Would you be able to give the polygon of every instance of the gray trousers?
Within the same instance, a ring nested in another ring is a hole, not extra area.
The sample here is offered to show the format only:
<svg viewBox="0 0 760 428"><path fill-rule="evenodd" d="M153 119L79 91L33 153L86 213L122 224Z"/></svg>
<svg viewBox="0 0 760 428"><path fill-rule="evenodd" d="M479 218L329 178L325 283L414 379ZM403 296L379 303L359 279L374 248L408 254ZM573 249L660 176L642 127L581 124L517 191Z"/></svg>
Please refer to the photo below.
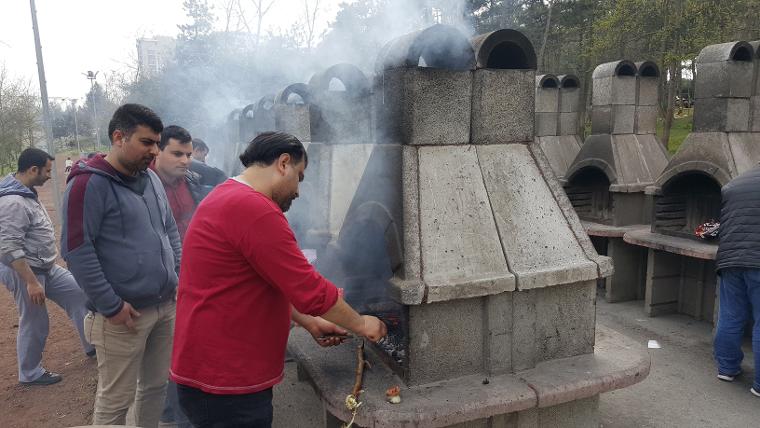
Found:
<svg viewBox="0 0 760 428"><path fill-rule="evenodd" d="M49 330L49 320L46 305L37 305L32 303L28 294L25 283L17 273L10 267L0 263L0 280L13 295L19 315L19 322L17 338L17 354L19 369L19 381L24 382L34 381L45 373L42 363L42 356ZM46 298L54 302L64 310L72 321L79 335L85 353L94 349L85 338L83 328L84 319L88 311L86 307L86 297L69 271L55 264L46 274L36 274L37 278L45 290Z"/></svg>

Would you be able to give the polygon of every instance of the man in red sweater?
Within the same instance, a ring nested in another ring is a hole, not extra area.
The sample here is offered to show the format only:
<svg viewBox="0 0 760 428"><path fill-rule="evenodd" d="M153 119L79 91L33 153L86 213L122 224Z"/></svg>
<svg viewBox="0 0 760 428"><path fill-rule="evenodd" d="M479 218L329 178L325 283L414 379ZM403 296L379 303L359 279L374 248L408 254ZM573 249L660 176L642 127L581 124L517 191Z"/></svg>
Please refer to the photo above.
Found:
<svg viewBox="0 0 760 428"><path fill-rule="evenodd" d="M289 134L269 132L257 136L239 158L245 168L242 174L218 186L198 207L185 236L181 266L171 373L171 379L177 383L180 405L195 427L270 427L272 420L272 387L283 379L285 350L291 318L308 330L321 346L339 345L340 339L320 340L323 335L346 334L345 329L378 342L386 333L386 326L376 317L359 315L339 296L337 288L318 273L302 254L284 215L297 195L308 162L305 149L298 139Z"/></svg>

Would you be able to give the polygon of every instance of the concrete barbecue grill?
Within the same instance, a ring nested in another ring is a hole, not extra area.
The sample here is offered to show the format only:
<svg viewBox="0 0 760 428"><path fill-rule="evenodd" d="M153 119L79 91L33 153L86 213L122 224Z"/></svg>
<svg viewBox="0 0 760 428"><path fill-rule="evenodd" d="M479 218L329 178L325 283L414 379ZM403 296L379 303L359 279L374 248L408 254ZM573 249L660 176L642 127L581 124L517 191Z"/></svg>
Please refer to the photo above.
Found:
<svg viewBox="0 0 760 428"><path fill-rule="evenodd" d="M657 179L645 192L654 198L652 229L626 233L624 240L643 247L648 250L648 265L646 279L645 310L651 315L675 312L685 313L698 319L713 321L716 283L714 259L718 242L705 242L694 236L697 226L710 220L719 218L722 186L741 173L757 165L760 160L760 136L757 132L757 111L751 107L753 100L757 100L757 60L754 47L748 42L733 42L704 47L696 60L696 85L693 129Z"/></svg>
<svg viewBox="0 0 760 428"><path fill-rule="evenodd" d="M274 105L275 127L278 131L286 132L295 136L306 145L311 141L310 114L310 110L311 98L310 89L306 84L300 83L295 83L288 86L278 93L275 98Z"/></svg>
<svg viewBox="0 0 760 428"><path fill-rule="evenodd" d="M605 280L606 299L612 302L639 299L643 298L646 263L646 253L639 247L626 244L622 237L627 231L644 228L650 222L651 205L643 190L653 183L668 162L667 152L655 135L660 70L651 62L635 63L625 60L598 65L593 74L592 115L592 134L586 140L577 156L565 174L565 189L571 202L598 251L613 258L616 274Z"/></svg>
<svg viewBox="0 0 760 428"><path fill-rule="evenodd" d="M582 111L582 92L580 88L580 81L575 75L567 75L555 76L551 74L536 76L536 143L549 161L552 170L557 178L562 179L568 168L579 152L582 144L579 134Z"/></svg>
<svg viewBox="0 0 760 428"><path fill-rule="evenodd" d="M351 202L374 149L370 117L371 103L370 83L362 71L354 65L342 63L334 65L311 77L307 90L310 134L308 148L309 170L302 186L305 199L294 203L290 218L300 218L303 222L300 226L304 233L298 238L303 247L318 249L320 262L324 263L322 252L328 243L336 239L340 230Z"/></svg>
<svg viewBox="0 0 760 428"><path fill-rule="evenodd" d="M225 146L224 162L223 167L227 175L231 176L238 173L241 169L240 163L237 157L240 152L239 151L242 145L242 141L240 135L240 117L242 110L240 109L236 109L228 114L225 125L226 137L227 144Z"/></svg>
<svg viewBox="0 0 760 428"><path fill-rule="evenodd" d="M610 260L596 254L559 183L555 179L543 154L533 150L535 57L531 44L517 31L502 30L478 36L471 42L451 26L437 25L390 42L379 59L381 71L374 85L383 101L372 103L382 109L370 115L382 121L336 240L326 249L319 269L346 291L347 300L389 322L390 336L367 352L373 367L365 372L363 402L355 421L358 426L375 427L514 426L529 427L598 426L598 394L639 382L649 374L649 357L641 346L609 330L595 331L595 281L612 273ZM345 345L330 349L318 348L304 331L294 330L288 346L299 363L299 374L312 382L326 409L326 427L351 419L343 401L354 385L355 346ZM402 404L385 403L385 389L401 384ZM332 158L333 171L340 165Z"/></svg>

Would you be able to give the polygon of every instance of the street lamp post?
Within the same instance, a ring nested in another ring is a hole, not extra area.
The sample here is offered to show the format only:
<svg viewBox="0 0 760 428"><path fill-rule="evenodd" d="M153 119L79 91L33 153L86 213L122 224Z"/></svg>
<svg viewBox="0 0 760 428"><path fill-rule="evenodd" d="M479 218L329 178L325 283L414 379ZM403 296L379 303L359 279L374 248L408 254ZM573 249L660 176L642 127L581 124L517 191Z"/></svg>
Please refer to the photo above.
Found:
<svg viewBox="0 0 760 428"><path fill-rule="evenodd" d="M94 91L94 87L98 72L88 71L85 73L83 73L86 77L91 83L91 96L93 112L94 120L93 118L95 128L96 140L96 150L100 148L100 144L99 129L97 112L95 95Z"/></svg>
<svg viewBox="0 0 760 428"><path fill-rule="evenodd" d="M74 119L75 129L75 140L77 145L77 149L80 156L81 156L81 152L82 153L78 135L78 125L76 99L74 98L75 99L71 99Z"/></svg>

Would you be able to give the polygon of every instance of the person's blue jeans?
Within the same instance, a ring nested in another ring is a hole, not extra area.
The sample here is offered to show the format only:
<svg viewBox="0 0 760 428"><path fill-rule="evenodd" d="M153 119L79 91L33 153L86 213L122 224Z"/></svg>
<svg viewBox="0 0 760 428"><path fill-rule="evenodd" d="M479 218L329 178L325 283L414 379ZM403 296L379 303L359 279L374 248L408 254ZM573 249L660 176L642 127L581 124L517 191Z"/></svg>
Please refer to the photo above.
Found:
<svg viewBox="0 0 760 428"><path fill-rule="evenodd" d="M752 331L752 347L754 355L755 377L753 386L756 391L760 391L760 269L734 268L720 270L720 304L718 322L714 342L714 355L720 374L735 375L741 371L740 366L744 356L741 347L746 326L754 319L754 323Z"/></svg>

